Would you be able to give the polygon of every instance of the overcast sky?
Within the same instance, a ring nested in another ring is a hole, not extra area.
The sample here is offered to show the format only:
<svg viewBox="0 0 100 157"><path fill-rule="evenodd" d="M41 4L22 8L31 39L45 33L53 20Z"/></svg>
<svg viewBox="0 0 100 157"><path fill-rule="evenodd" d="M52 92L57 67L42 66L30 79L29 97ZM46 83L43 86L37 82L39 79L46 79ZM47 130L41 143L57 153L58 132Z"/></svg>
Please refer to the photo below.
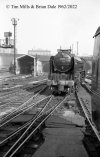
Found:
<svg viewBox="0 0 100 157"><path fill-rule="evenodd" d="M13 18L15 18L19 19L17 27L16 38L18 53L27 53L28 50L33 49L46 49L51 50L52 54L54 54L58 51L56 51L60 46L64 49L69 48L73 45L73 49L76 54L77 48L76 50L77 46L76 44L78 40L79 45L78 47L79 55L92 55L93 51L94 40L93 35L95 34L96 30L100 25L100 0L0 0L0 38L3 38L4 32L10 31L13 32L13 28L11 20ZM36 8L36 5L45 6L47 7L45 8ZM48 5L54 5L57 7L55 8L48 8ZM68 5L75 5L74 8L68 8ZM64 5L62 6L66 8L58 8L58 5ZM26 5L26 8L22 8L21 9L22 5ZM33 4L34 8L31 8Z"/></svg>

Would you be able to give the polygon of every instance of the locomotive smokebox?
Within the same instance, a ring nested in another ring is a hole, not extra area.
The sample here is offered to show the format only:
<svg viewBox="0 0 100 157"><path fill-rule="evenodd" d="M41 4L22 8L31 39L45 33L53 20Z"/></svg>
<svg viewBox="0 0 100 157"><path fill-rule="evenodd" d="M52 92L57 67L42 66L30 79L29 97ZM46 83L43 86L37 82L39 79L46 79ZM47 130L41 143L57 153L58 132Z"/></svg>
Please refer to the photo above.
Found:
<svg viewBox="0 0 100 157"><path fill-rule="evenodd" d="M55 69L56 69L60 72L69 72L67 71L71 70L72 67L74 63L72 63L73 61L72 62L72 57L70 51L64 50L59 50L57 55L54 56L54 61L53 62Z"/></svg>

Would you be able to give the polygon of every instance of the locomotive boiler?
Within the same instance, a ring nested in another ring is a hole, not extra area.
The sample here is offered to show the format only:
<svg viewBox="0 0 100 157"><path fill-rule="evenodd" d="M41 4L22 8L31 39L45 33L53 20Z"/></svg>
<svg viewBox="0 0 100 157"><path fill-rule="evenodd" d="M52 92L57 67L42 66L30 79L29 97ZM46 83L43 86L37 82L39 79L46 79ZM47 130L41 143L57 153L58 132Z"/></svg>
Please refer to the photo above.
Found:
<svg viewBox="0 0 100 157"><path fill-rule="evenodd" d="M55 56L51 56L50 61L50 69L48 79L48 84L50 87L53 93L63 93L61 92L69 93L73 91L74 91L74 89L78 87L80 83L81 80L82 82L82 78L84 73L84 66L83 62L79 57L75 57L71 54L71 50L70 49L66 50L60 50L62 49L58 50L58 52Z"/></svg>

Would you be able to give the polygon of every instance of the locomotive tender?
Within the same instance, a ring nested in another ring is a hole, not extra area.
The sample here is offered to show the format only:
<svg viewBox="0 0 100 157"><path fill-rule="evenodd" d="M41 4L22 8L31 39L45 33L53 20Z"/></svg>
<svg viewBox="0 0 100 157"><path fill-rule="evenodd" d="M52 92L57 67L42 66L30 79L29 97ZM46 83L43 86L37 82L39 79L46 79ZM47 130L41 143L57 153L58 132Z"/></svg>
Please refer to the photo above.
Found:
<svg viewBox="0 0 100 157"><path fill-rule="evenodd" d="M48 84L50 87L53 93L60 93L62 92L69 93L73 91L78 87L79 87L80 81L81 83L84 79L85 74L84 65L84 61L78 57L73 56L71 53L71 49L64 50L60 49L59 49L57 54L55 56L51 56L50 61L50 69L48 77Z"/></svg>
<svg viewBox="0 0 100 157"><path fill-rule="evenodd" d="M100 93L100 28L99 26L94 36L95 39L94 44L93 56L92 69L92 90L97 93ZM92 117L94 121L99 132L100 132L100 97L96 95L93 95L92 98Z"/></svg>

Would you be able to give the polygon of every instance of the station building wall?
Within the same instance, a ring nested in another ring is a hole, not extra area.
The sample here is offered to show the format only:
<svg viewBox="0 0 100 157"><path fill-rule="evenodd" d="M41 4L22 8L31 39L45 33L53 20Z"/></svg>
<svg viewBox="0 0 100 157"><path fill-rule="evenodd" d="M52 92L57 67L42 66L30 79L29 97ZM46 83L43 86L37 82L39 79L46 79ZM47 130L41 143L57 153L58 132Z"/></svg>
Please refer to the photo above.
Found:
<svg viewBox="0 0 100 157"><path fill-rule="evenodd" d="M0 70L3 69L8 69L8 71L10 67L13 62L14 58L14 55L13 54L5 53L0 53ZM22 55L23 54L16 54L16 57L18 57Z"/></svg>
<svg viewBox="0 0 100 157"><path fill-rule="evenodd" d="M13 59L13 55L9 54L10 55L6 54L0 54L0 69L9 69L11 63Z"/></svg>
<svg viewBox="0 0 100 157"><path fill-rule="evenodd" d="M37 74L40 75L43 73L43 66L42 62L38 60L37 63Z"/></svg>

